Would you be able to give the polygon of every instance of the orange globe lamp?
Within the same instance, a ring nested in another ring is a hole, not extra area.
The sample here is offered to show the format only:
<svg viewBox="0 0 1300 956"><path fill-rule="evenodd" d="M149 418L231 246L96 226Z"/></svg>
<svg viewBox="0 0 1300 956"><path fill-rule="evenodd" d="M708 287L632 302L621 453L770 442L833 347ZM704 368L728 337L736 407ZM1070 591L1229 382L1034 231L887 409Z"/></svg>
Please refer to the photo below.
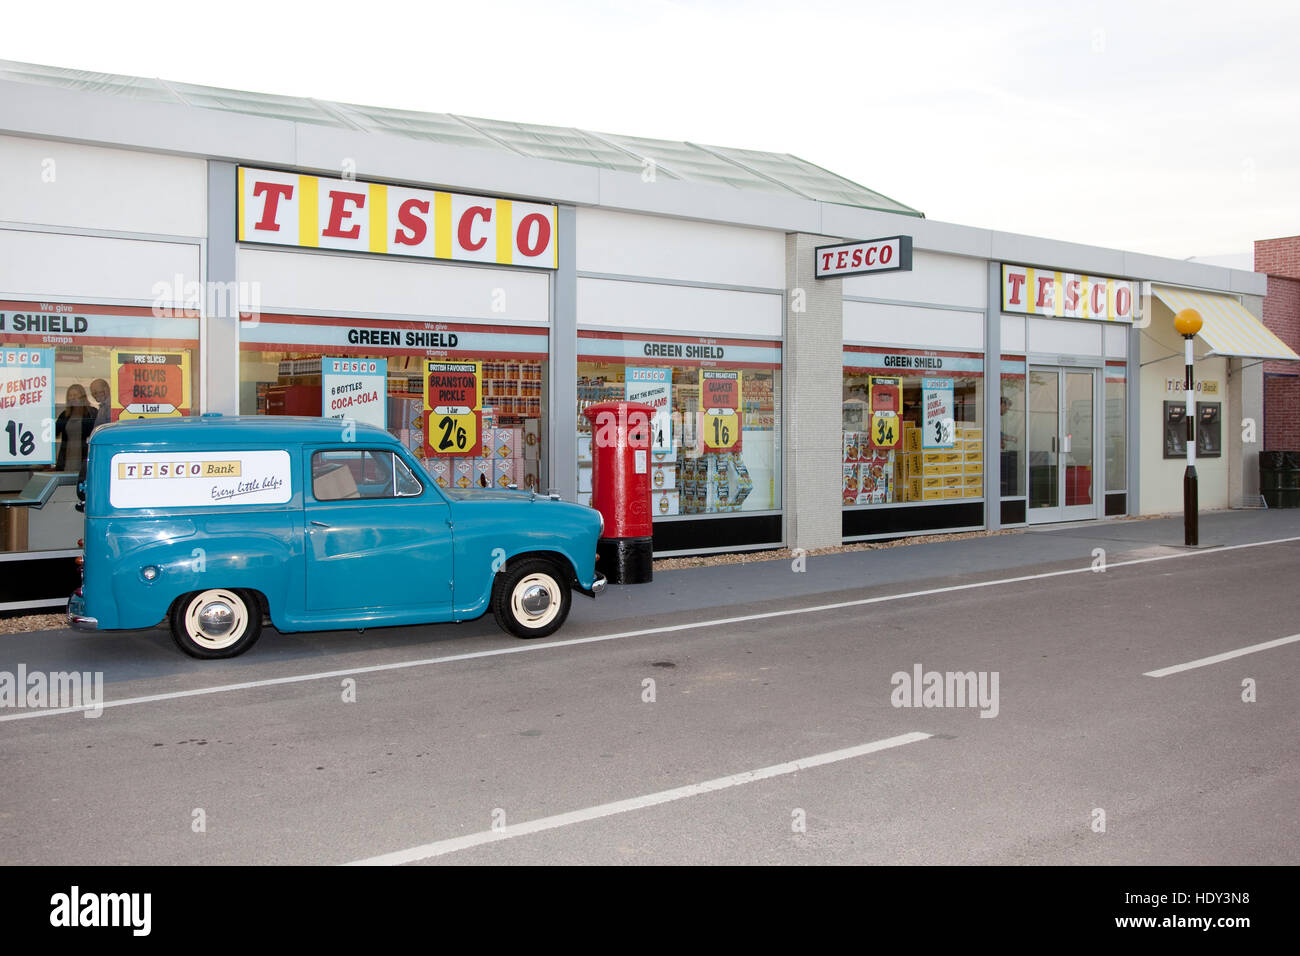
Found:
<svg viewBox="0 0 1300 956"><path fill-rule="evenodd" d="M1179 334L1185 337L1195 336L1202 329L1203 321L1201 315L1196 309L1187 308L1179 311L1175 316L1174 321L1175 327Z"/></svg>

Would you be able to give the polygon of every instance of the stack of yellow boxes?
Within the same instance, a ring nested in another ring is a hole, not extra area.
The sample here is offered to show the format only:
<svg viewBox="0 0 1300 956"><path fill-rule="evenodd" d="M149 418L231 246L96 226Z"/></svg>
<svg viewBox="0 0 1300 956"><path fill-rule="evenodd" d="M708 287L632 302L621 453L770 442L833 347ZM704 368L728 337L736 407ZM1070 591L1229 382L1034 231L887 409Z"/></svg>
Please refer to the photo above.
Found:
<svg viewBox="0 0 1300 956"><path fill-rule="evenodd" d="M956 435L952 449L923 450L921 428L905 422L903 434L903 453L896 457L896 487L902 490L901 501L919 501L980 497L983 493L983 437L981 427L956 423Z"/></svg>

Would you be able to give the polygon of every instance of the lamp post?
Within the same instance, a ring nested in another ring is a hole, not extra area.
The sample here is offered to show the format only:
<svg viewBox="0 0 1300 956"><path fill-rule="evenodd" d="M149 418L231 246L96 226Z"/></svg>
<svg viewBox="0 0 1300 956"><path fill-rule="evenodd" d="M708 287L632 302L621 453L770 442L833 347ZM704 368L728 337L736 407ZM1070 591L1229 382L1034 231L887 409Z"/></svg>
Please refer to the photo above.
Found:
<svg viewBox="0 0 1300 956"><path fill-rule="evenodd" d="M1198 547L1198 483L1195 461L1196 444L1195 435L1194 354L1193 339L1202 327L1202 318L1197 310L1188 308L1178 312L1174 320L1175 328L1185 341L1185 369L1187 437L1186 444L1187 461L1183 485L1185 546Z"/></svg>

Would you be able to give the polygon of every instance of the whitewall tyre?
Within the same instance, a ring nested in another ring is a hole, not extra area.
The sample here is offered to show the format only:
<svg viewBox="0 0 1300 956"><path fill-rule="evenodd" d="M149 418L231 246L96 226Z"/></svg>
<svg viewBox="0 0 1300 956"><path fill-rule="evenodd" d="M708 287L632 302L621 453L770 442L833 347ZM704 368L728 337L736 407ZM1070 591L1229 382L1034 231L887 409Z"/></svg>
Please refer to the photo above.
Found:
<svg viewBox="0 0 1300 956"><path fill-rule="evenodd" d="M524 639L545 637L555 632L564 622L571 606L571 589L567 577L552 562L542 559L526 559L498 573L494 588L492 603L494 615L499 625L509 633Z"/></svg>
<svg viewBox="0 0 1300 956"><path fill-rule="evenodd" d="M243 653L257 641L261 631L261 609L255 596L248 592L234 589L216 588L186 594L174 604L170 618L172 635L178 647L188 655L204 659L230 658Z"/></svg>

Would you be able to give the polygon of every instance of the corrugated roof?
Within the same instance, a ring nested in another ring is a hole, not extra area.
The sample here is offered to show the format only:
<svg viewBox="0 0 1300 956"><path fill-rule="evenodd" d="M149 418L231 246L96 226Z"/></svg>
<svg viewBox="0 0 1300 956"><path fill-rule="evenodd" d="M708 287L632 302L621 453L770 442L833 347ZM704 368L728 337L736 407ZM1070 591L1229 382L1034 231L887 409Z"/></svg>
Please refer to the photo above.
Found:
<svg viewBox="0 0 1300 956"><path fill-rule="evenodd" d="M209 87L177 82L0 60L0 79L231 112L302 123L402 136L452 146L491 149L529 157L639 174L651 169L664 178L816 200L919 217L923 213L788 153L772 153L558 127L371 106Z"/></svg>

